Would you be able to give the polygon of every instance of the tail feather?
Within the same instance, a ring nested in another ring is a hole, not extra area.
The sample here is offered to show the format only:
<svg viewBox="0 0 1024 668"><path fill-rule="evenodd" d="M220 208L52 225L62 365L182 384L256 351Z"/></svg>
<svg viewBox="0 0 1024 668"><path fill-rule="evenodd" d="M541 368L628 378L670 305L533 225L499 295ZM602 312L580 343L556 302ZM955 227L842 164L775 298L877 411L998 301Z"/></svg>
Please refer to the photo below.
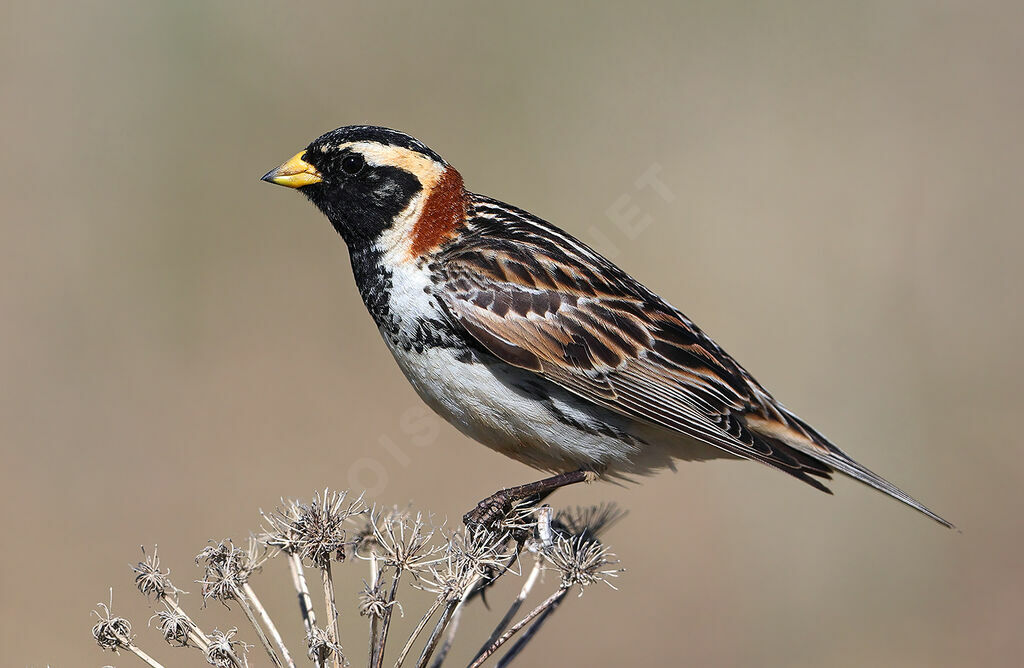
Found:
<svg viewBox="0 0 1024 668"><path fill-rule="evenodd" d="M860 464L833 446L829 455L814 455L835 469L877 490L894 498L915 509L948 528L955 528L953 524L936 513L899 488Z"/></svg>
<svg viewBox="0 0 1024 668"><path fill-rule="evenodd" d="M766 437L752 430L748 432L751 442L751 450L744 453L744 456L753 459L790 475L819 490L828 494L832 494L831 490L818 479L830 480L834 471L831 467L778 439Z"/></svg>
<svg viewBox="0 0 1024 668"><path fill-rule="evenodd" d="M786 449L791 454L798 453L797 461L804 465L798 473L787 471L820 489L829 490L816 480L806 478L806 473L828 478L827 473L823 475L813 467L805 464L807 458L822 465L829 472L838 471L917 510L947 528L956 528L953 524L930 509L893 484L865 467L834 445L812 427L786 409L782 409L791 426L799 428L781 430L765 429L765 423L748 423L749 427L761 437L769 441L775 450Z"/></svg>

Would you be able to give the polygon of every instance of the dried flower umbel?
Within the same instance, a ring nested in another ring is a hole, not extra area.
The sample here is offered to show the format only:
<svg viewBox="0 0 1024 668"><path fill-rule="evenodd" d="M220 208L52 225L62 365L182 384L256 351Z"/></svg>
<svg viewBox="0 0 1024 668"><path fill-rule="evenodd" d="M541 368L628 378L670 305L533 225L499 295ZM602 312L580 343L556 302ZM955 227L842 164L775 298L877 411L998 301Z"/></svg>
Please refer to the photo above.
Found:
<svg viewBox="0 0 1024 668"><path fill-rule="evenodd" d="M298 554L302 560L311 562L314 567L323 568L329 565L332 560L341 561L345 560L345 548L351 544L347 531L354 526L354 520L368 512L361 495L349 501L347 491L333 492L326 490L315 494L311 502L307 504L294 500L282 501L282 506L271 513L262 513L266 524L259 540L269 547L276 548L288 554Z"/></svg>
<svg viewBox="0 0 1024 668"><path fill-rule="evenodd" d="M236 627L224 632L216 629L210 634L210 644L206 652L206 659L209 664L219 667L238 666L238 656L243 656L251 646L233 638L237 633Z"/></svg>
<svg viewBox="0 0 1024 668"><path fill-rule="evenodd" d="M518 504L490 525L449 531L432 523L430 516L394 507L367 507L362 497L324 490L315 494L309 503L289 499L271 513L261 513L264 521L260 535L240 547L229 539L210 543L197 554L196 564L202 568L202 601L215 600L242 611L272 665L295 667L295 657L307 656L316 667L351 665L343 653L333 569L342 562L354 561L369 566L369 577L351 605L368 623L367 666L442 666L456 642L461 613L499 579L509 575L522 578L522 585L497 625L468 662L474 668L501 654L501 667L514 660L571 592L601 581L607 584L622 572L613 556L598 537L624 514L611 505L554 513L550 507ZM240 640L237 629L203 631L179 602L186 593L174 585L154 549L133 567L136 589L161 607L149 621L171 647L198 649L197 664L239 668L248 665L247 654L255 647ZM251 584L266 563L282 556L288 567L307 641L307 652L291 653ZM137 646L129 620L113 615L109 604L98 604L93 634L101 649L130 651L151 667L162 665ZM435 595L400 646L389 648L389 639L395 632L395 611L405 617L402 600L403 585ZM520 618L520 614L544 570L558 573L556 589ZM319 626L304 572L309 567L319 570L326 623Z"/></svg>
<svg viewBox="0 0 1024 668"><path fill-rule="evenodd" d="M186 648L191 640L191 629L187 617L172 610L163 610L158 612L150 619L157 619L157 627L161 632L166 642L173 645L176 644Z"/></svg>
<svg viewBox="0 0 1024 668"><path fill-rule="evenodd" d="M159 663L135 645L130 622L124 618L115 616L112 611L112 589L107 603L98 603L97 608L94 612L99 621L92 627L92 635L100 647L117 653L119 649L126 649L134 654L145 663L154 667L160 667Z"/></svg>
<svg viewBox="0 0 1024 668"><path fill-rule="evenodd" d="M596 539L590 538L585 534L569 535L558 534L552 547L544 552L544 557L561 576L561 587L567 589L575 585L580 585L579 595L582 596L585 587L598 582L602 582L615 589L608 579L617 577L623 569L617 568L618 561L613 559L614 555Z"/></svg>
<svg viewBox="0 0 1024 668"><path fill-rule="evenodd" d="M170 569L163 573L160 568L160 561L156 546L149 555L142 547L143 560L131 569L135 572L135 586L147 599L153 596L159 598L171 597L176 600L179 593L184 593L174 586L170 579Z"/></svg>
<svg viewBox="0 0 1024 668"><path fill-rule="evenodd" d="M348 537L348 529L355 518L367 512L362 496L349 500L347 491L335 492L326 489L315 494L309 505L293 500L283 501L282 506L272 513L262 513L266 523L260 539L267 547L275 548L287 555L293 580L300 598L300 609L307 635L309 650L318 666L326 666L328 659L337 668L344 662L339 641L340 634L331 563L345 561L347 548L353 544ZM316 621L303 570L302 561L308 561L320 571L328 622L325 641L320 643L316 628Z"/></svg>

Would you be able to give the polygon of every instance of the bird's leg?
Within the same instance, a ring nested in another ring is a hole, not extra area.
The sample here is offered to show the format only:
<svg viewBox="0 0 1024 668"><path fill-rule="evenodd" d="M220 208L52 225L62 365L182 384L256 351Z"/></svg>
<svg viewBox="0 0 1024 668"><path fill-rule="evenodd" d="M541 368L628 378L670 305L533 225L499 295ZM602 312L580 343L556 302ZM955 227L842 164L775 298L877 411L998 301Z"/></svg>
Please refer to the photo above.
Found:
<svg viewBox="0 0 1024 668"><path fill-rule="evenodd" d="M479 502L475 508L464 515L464 523L468 526L480 525L487 526L493 525L495 521L507 514L515 503L531 497L537 497L537 502L541 501L558 488L568 485L583 482L589 482L597 479L598 474L590 469L581 469L574 471L560 474L534 482L501 490Z"/></svg>

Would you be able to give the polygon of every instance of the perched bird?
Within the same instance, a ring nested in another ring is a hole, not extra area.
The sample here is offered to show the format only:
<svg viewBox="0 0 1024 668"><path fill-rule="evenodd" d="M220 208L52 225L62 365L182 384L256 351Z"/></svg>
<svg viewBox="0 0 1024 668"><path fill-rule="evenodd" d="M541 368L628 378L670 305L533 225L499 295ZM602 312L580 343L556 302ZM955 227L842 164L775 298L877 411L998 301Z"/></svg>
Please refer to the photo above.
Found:
<svg viewBox="0 0 1024 668"><path fill-rule="evenodd" d="M727 457L757 460L829 493L822 481L839 471L895 498L950 528L950 523L857 462L773 398L744 368L677 309L576 238L526 211L465 189L459 172L423 143L401 132L375 126L348 126L326 133L264 177L265 181L298 189L320 209L347 244L359 293L399 366L424 402L463 433L503 454L555 476L495 493L467 515L467 521L485 522L526 496L543 495L562 485L600 478L625 479L673 466L673 461Z"/></svg>

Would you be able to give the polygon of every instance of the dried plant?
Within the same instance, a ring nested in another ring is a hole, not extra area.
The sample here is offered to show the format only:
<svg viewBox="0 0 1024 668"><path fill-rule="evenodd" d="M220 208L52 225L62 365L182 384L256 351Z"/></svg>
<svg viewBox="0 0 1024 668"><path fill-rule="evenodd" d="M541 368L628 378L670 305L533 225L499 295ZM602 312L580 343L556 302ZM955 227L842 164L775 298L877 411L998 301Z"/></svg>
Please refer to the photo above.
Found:
<svg viewBox="0 0 1024 668"><path fill-rule="evenodd" d="M270 662L278 667L295 667L295 657L305 655L318 667L351 665L343 652L333 568L344 561L366 563L370 574L351 606L368 622L367 667L380 668L390 653L389 666L441 667L455 641L462 611L501 578L510 575L522 578L522 585L503 616L470 661L470 668L479 667L502 651L499 667L514 660L571 592L618 577L622 569L598 536L624 515L612 504L555 513L549 506L517 505L490 527L477 526L451 531L433 524L429 515L395 507L367 507L361 495L351 499L346 492L316 492L309 503L285 499L275 511L264 514L260 533L240 548L232 540L212 541L197 554L203 607L210 599L241 610ZM143 550L143 559L132 567L136 589L160 607L149 621L171 646L198 650L197 659L211 665L238 668L246 666L252 646L237 638L238 629L204 631L179 603L186 593L171 582L169 569L162 570L157 551ZM291 653L273 621L250 583L266 563L279 559L287 564L307 642L305 652ZM137 646L130 621L112 614L111 603L99 603L92 635L102 649L130 651L151 667L162 665ZM404 586L434 594L408 637L389 651L389 637L394 634L393 615L406 616L400 596ZM519 613L545 570L557 573L556 589L523 616ZM306 578L306 567L319 571L325 623L319 626Z"/></svg>

